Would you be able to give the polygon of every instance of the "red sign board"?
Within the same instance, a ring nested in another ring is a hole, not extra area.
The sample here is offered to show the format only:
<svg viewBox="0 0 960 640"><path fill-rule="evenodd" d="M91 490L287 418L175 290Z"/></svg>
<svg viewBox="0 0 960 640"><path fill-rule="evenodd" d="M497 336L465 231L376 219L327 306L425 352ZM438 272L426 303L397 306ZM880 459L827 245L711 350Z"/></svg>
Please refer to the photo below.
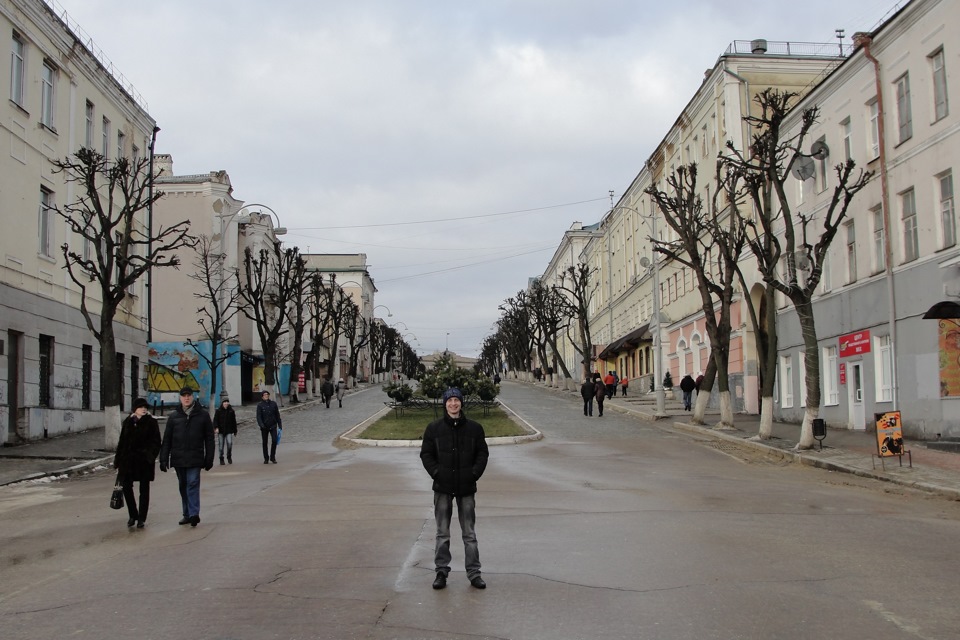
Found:
<svg viewBox="0 0 960 640"><path fill-rule="evenodd" d="M839 363L839 385L846 385L846 363Z"/></svg>
<svg viewBox="0 0 960 640"><path fill-rule="evenodd" d="M850 357L871 352L871 347L870 334L869 330L862 331L845 335L839 337L839 358Z"/></svg>

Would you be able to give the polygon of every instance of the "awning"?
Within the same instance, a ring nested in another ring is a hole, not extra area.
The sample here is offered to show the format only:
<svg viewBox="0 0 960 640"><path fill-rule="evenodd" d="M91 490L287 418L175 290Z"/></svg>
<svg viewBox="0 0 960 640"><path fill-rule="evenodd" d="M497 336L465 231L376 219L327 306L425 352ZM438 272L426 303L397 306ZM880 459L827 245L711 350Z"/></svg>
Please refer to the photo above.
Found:
<svg viewBox="0 0 960 640"><path fill-rule="evenodd" d="M953 319L960 318L960 303L949 301L943 301L935 304L921 317L924 319Z"/></svg>
<svg viewBox="0 0 960 640"><path fill-rule="evenodd" d="M649 330L649 324L645 324L607 345L597 356L598 359L605 359L608 357L634 348L646 339L650 337Z"/></svg>

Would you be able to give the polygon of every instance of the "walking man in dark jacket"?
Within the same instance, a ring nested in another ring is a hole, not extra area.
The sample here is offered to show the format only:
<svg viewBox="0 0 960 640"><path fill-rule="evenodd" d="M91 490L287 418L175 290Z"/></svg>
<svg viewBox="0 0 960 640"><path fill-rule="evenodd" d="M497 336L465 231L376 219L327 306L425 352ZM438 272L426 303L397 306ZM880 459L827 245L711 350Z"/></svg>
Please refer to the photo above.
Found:
<svg viewBox="0 0 960 640"><path fill-rule="evenodd" d="M272 463L276 464L277 430L283 427L278 404L271 400L269 391L264 390L261 395L261 401L257 406L257 422L261 432L263 458L265 464ZM267 444L268 434L271 442L271 447L268 454Z"/></svg>
<svg viewBox="0 0 960 640"><path fill-rule="evenodd" d="M680 386L682 393L684 408L687 411L691 411L692 405L692 393L696 387L696 381L688 374L681 379Z"/></svg>
<svg viewBox="0 0 960 640"><path fill-rule="evenodd" d="M174 468L178 477L183 517L178 524L182 525L189 524L194 527L200 522L200 474L201 468L208 471L212 468L215 450L214 429L209 413L194 401L193 391L187 387L180 389L180 405L169 415L165 429L160 451L160 470L165 473L171 465Z"/></svg>
<svg viewBox="0 0 960 640"><path fill-rule="evenodd" d="M437 526L435 548L436 577L433 583L433 589L444 589L450 569L450 526L454 501L456 501L459 522L465 549L465 567L468 579L474 588L485 589L486 585L482 577L475 526L477 482L484 472L489 455L483 428L480 424L466 418L462 411L463 395L457 388L451 388L443 393L444 416L428 425L423 436L420 456L423 465L433 481L435 517Z"/></svg>
<svg viewBox="0 0 960 640"><path fill-rule="evenodd" d="M596 392L596 386L592 378L588 377L585 378L580 390L582 398L584 402L584 416L593 416L593 403Z"/></svg>

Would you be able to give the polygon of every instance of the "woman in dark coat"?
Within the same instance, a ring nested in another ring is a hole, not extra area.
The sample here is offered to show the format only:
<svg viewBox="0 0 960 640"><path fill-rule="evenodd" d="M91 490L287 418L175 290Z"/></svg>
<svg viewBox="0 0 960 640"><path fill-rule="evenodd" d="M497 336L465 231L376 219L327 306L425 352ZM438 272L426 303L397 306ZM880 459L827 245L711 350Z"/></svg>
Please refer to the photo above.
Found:
<svg viewBox="0 0 960 640"><path fill-rule="evenodd" d="M129 516L127 527L144 528L149 507L150 485L155 475L155 462L161 449L161 439L158 422L147 413L148 403L144 398L137 398L133 404L133 413L123 421L114 462L121 482ZM134 496L133 487L134 480L139 482L139 508Z"/></svg>
<svg viewBox="0 0 960 640"><path fill-rule="evenodd" d="M232 464L232 450L234 438L237 433L237 421L235 412L230 403L229 398L224 397L221 402L221 406L216 411L213 419L214 429L214 433L218 436L219 452L219 461L221 465L225 465L224 456L225 452L228 464Z"/></svg>

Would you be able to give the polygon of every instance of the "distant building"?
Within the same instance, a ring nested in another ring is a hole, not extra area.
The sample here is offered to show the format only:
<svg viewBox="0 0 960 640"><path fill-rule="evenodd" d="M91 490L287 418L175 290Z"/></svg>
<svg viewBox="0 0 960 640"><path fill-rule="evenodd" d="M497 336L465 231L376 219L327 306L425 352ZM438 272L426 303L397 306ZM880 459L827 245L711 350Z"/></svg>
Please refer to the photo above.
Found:
<svg viewBox="0 0 960 640"><path fill-rule="evenodd" d="M74 203L80 195L77 185L52 172L52 161L65 159L84 147L95 149L114 162L118 157L141 158L148 154L156 124L139 94L114 68L64 12L55 12L41 0L7 0L0 9L0 31L10 52L9 64L0 65L0 85L7 93L0 122L5 151L0 156L0 209L3 213L4 230L0 237L0 392L0 443L16 443L104 425L100 392L100 348L80 312L81 291L67 276L61 246L67 244L73 251L90 253L91 249L49 208ZM121 408L129 408L133 397L142 394L148 325L145 281L137 282L121 304L114 325L118 363L122 372ZM98 292L87 289L88 308L99 308ZM145 212L137 224L147 227Z"/></svg>
<svg viewBox="0 0 960 640"><path fill-rule="evenodd" d="M472 371L477 363L479 359L462 356L453 352L445 351L437 351L433 353L426 355L420 357L420 361L427 370L430 370L434 365L442 356L447 355L452 356L457 367L463 369Z"/></svg>

